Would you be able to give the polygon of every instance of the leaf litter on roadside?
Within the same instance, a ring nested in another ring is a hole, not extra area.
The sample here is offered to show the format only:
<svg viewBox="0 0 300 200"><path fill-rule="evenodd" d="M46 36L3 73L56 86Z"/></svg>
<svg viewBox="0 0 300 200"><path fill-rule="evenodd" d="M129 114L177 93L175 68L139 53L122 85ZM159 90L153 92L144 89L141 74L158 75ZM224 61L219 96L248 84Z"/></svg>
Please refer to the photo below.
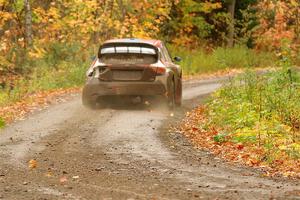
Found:
<svg viewBox="0 0 300 200"><path fill-rule="evenodd" d="M35 159L31 159L28 163L28 167L31 169L33 169L37 168L38 163L37 162Z"/></svg>
<svg viewBox="0 0 300 200"><path fill-rule="evenodd" d="M215 155L227 161L237 163L243 164L248 166L261 169L265 172L263 176L278 176L278 175L286 177L300 178L300 163L299 159L292 159L287 157L282 154L283 158L275 160L271 163L264 160L264 158L267 152L261 145L261 147L252 143L238 143L231 141L227 134L221 133L221 129L217 127L205 127L208 123L208 119L206 113L207 108L204 106L199 106L192 111L187 113L185 118L182 122L180 126L174 127L171 131L176 131L182 134L192 141L193 144L197 147L206 150L208 150Z"/></svg>
<svg viewBox="0 0 300 200"><path fill-rule="evenodd" d="M14 102L9 105L0 106L0 127L5 125L3 123L8 124L16 120L24 120L24 118L27 114L46 107L50 104L52 104L56 102L60 102L65 100L66 93L67 94L71 94L80 91L80 88L76 87L78 88L59 89L47 91L43 91L37 92L33 94L27 94L29 95L23 97L22 100L18 101L19 102Z"/></svg>

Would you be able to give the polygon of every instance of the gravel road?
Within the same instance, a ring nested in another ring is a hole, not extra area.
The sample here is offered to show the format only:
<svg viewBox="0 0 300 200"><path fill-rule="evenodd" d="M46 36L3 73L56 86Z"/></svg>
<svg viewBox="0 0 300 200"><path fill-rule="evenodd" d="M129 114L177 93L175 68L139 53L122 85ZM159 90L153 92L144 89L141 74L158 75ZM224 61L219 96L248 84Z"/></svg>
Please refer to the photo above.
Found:
<svg viewBox="0 0 300 200"><path fill-rule="evenodd" d="M225 163L206 152L195 149L179 133L168 132L170 124L178 123L186 111L205 99L207 95L219 87L223 78L198 81L185 81L184 86L184 98L183 107L173 114L155 100L149 105L130 105L94 110L85 109L81 104L80 94L75 95L68 101L51 107L31 115L26 120L17 122L0 131L0 199L148 199L300 199L300 190L299 181L295 181L262 177L258 171L231 164ZM27 162L34 158L37 162L36 169L30 169Z"/></svg>

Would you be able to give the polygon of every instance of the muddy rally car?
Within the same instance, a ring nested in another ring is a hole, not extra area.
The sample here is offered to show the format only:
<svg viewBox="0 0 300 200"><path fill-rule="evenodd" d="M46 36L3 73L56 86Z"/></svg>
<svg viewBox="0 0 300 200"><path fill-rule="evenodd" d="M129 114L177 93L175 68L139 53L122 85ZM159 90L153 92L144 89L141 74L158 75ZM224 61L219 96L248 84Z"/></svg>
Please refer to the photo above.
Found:
<svg viewBox="0 0 300 200"><path fill-rule="evenodd" d="M138 97L142 98L152 96L163 96L170 108L181 105L182 97L182 70L179 65L173 63L181 61L179 57L172 59L166 47L162 41L158 40L130 39L117 39L104 42L100 48L97 56L90 67L87 72L87 81L84 87L82 95L82 100L84 105L93 108L106 97L115 97L119 98L128 97Z"/></svg>

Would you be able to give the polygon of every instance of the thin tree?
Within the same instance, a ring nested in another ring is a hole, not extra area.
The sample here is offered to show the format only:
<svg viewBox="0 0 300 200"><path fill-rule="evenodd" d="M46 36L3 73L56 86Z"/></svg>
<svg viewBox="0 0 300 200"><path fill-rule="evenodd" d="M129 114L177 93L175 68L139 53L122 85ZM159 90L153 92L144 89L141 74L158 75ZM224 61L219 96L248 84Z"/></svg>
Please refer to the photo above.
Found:
<svg viewBox="0 0 300 200"><path fill-rule="evenodd" d="M300 22L300 18L299 20L300 16L299 9L300 11L299 7L296 7L296 29L295 27L296 31L295 30L296 34L296 39L297 41L300 37L299 33L300 35L300 27L299 29Z"/></svg>
<svg viewBox="0 0 300 200"><path fill-rule="evenodd" d="M30 3L30 0L24 0L25 19L25 38L26 46L27 48L32 46L33 35L32 34L32 15Z"/></svg>
<svg viewBox="0 0 300 200"><path fill-rule="evenodd" d="M126 8L124 6L123 0L117 0L117 3L120 10L121 16L121 21L123 22L125 20L126 12Z"/></svg>
<svg viewBox="0 0 300 200"><path fill-rule="evenodd" d="M235 13L236 1L238 0L228 0L228 12L230 19L228 34L227 38L228 40L227 46L229 47L233 47L234 43L235 24Z"/></svg>

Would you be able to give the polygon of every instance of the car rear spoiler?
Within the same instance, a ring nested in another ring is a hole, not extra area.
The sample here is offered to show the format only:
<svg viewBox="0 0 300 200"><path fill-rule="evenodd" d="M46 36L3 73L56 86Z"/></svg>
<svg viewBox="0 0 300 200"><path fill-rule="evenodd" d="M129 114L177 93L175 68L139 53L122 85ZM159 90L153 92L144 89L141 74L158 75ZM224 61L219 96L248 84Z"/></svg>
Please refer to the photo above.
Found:
<svg viewBox="0 0 300 200"><path fill-rule="evenodd" d="M114 47L115 51L116 54L116 47L140 47L140 51L142 54L142 50L143 46L145 48L149 48L154 49L156 54L158 55L158 48L155 46L150 44L144 43L105 43L104 45L100 46L99 50L98 51L98 58L102 57L101 56L101 49L105 48ZM123 52L126 53L130 53L129 50L129 48L127 48L127 52Z"/></svg>

